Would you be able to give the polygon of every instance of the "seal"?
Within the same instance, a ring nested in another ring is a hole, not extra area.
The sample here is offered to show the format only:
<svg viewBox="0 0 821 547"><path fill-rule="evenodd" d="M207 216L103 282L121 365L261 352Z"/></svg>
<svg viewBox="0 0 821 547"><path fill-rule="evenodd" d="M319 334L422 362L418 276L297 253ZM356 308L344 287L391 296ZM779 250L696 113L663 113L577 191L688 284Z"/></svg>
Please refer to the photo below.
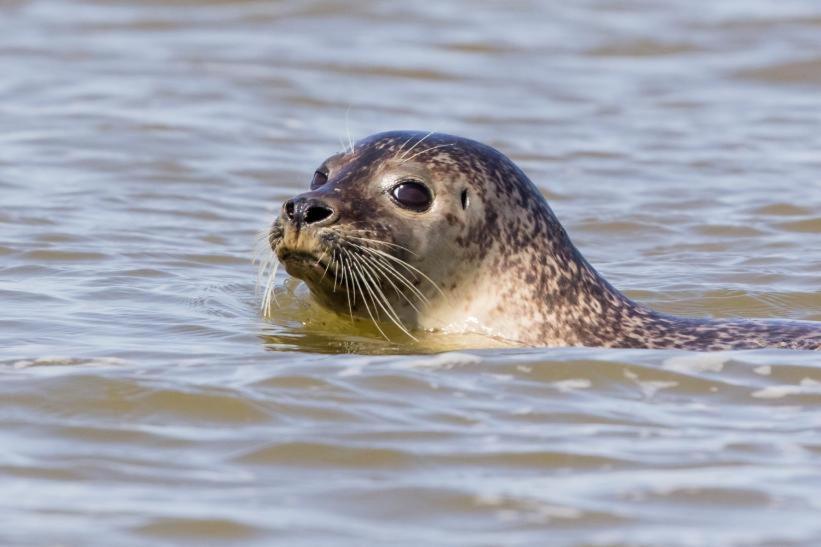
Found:
<svg viewBox="0 0 821 547"><path fill-rule="evenodd" d="M660 313L630 299L611 286L580 254L536 186L509 158L489 146L467 139L434 132L392 131L370 136L324 161L314 174L308 191L285 202L268 235L269 245L289 274L304 281L315 299L323 306L338 313L372 321L383 334L396 329L411 337L420 330L484 334L529 346L584 346L710 350L766 348L821 350L821 323L799 321L683 318Z"/></svg>

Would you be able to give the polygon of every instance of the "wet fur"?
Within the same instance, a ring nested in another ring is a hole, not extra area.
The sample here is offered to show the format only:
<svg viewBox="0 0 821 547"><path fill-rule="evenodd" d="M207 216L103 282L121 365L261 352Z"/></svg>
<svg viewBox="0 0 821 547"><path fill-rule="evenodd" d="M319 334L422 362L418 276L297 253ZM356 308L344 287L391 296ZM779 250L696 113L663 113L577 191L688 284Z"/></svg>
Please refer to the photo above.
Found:
<svg viewBox="0 0 821 547"><path fill-rule="evenodd" d="M389 254L428 275L428 281L408 268L401 270L418 293L385 279L373 279L403 328L480 332L534 346L591 346L709 350L766 348L821 349L821 323L771 320L716 320L681 318L658 313L627 298L603 279L578 252L538 189L514 163L495 149L474 141L444 134L396 131L374 135L326 161L328 183L306 195L326 200L340 213L340 220L332 226L297 233L278 218L270 231L269 243L280 258L294 248L318 257L351 250L349 235L371 239L357 243ZM383 321L389 313L365 313L368 300L361 295L352 302L350 291L317 279L319 272L285 262L288 271L304 280L320 303L340 313ZM431 210L423 213L404 211L392 204L386 190L405 175L427 182L436 195ZM328 265L336 280L343 268L338 264ZM468 191L469 207L462 207L461 194Z"/></svg>

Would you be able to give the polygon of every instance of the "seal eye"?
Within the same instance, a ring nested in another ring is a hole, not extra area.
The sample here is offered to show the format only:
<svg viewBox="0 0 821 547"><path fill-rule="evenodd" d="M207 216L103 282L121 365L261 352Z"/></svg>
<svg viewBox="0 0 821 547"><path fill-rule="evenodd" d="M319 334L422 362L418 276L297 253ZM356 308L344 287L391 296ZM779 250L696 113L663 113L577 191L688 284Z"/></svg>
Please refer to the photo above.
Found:
<svg viewBox="0 0 821 547"><path fill-rule="evenodd" d="M314 190L322 186L326 183L328 179L328 175L318 170L314 174L310 185L310 189Z"/></svg>
<svg viewBox="0 0 821 547"><path fill-rule="evenodd" d="M432 202L432 197L428 188L420 182L412 181L403 181L397 185L391 190L391 194L395 202L402 207L414 211L421 212L429 208Z"/></svg>

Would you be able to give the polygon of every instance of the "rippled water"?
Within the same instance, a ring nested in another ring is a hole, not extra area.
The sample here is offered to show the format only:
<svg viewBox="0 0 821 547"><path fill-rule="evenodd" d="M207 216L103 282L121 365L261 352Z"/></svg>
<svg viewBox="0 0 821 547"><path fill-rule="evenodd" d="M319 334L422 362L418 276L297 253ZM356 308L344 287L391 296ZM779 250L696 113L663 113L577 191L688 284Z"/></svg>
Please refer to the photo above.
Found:
<svg viewBox="0 0 821 547"><path fill-rule="evenodd" d="M712 354L588 349L472 349L460 340L446 353L381 341L314 310L299 285L280 278L280 310L271 322L259 319L253 247L283 200L305 187L314 168L346 138L394 128L436 129L485 141L508 153L540 185L581 251L617 288L660 309L680 314L821 319L821 6L809 0L694 2L620 0L405 3L381 1L176 2L12 1L0 2L0 537L0 544L353 544L817 545L821 541L821 362L814 352L762 351Z"/></svg>

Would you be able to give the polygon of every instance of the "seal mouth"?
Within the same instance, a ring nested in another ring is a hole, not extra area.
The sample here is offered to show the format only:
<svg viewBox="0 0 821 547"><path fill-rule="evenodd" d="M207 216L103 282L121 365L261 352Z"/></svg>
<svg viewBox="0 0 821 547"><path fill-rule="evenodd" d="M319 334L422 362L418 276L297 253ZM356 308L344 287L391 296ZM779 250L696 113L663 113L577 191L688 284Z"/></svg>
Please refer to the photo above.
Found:
<svg viewBox="0 0 821 547"><path fill-rule="evenodd" d="M277 251L277 256L289 274L300 279L318 281L327 280L333 283L336 279L336 275L330 261L325 260L323 256L318 256L313 253L301 250L297 250L284 248Z"/></svg>
<svg viewBox="0 0 821 547"><path fill-rule="evenodd" d="M321 259L314 254L306 251L287 249L282 249L278 254L279 259L284 262L291 261L302 261L307 262L312 261L317 262Z"/></svg>

